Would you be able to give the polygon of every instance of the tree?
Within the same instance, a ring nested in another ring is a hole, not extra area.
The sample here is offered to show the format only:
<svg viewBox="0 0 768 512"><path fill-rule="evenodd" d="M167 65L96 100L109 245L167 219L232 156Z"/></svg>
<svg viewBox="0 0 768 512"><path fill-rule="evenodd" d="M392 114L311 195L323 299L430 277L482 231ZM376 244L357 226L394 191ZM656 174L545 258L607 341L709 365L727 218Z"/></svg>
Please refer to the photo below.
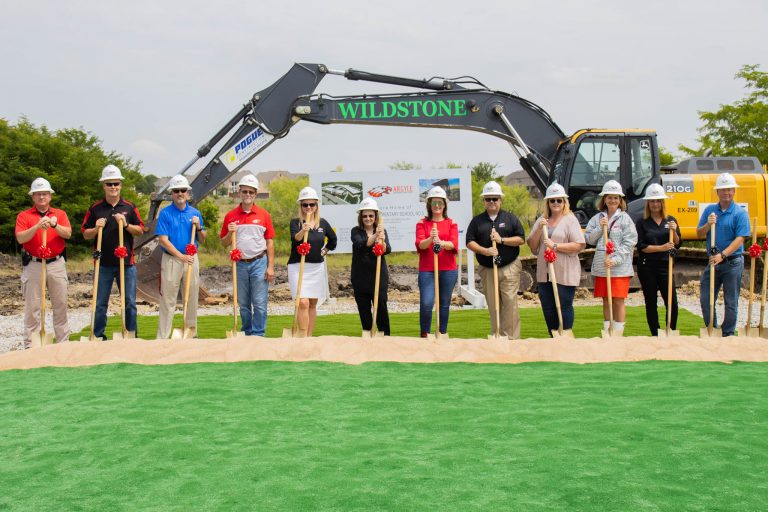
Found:
<svg viewBox="0 0 768 512"><path fill-rule="evenodd" d="M768 160L768 74L759 70L759 65L744 65L734 77L746 81L745 87L750 91L745 97L731 104L721 105L719 109L713 112L699 111L699 118L705 123L698 130L701 135L697 139L699 147L693 148L680 145L679 149L690 155L700 155L707 149L711 149L714 156L756 156L764 165Z"/></svg>
<svg viewBox="0 0 768 512"><path fill-rule="evenodd" d="M137 181L136 186L136 191L142 194L149 195L155 191L155 183L158 179L158 177L152 174L148 174L141 177L141 179Z"/></svg>
<svg viewBox="0 0 768 512"><path fill-rule="evenodd" d="M118 166L125 177L123 192L125 198L137 204L142 215L146 215L148 200L137 195L134 186L144 177L139 173L140 164L115 152L106 152L101 146L101 142L96 136L81 129L64 129L52 132L44 126L37 127L23 117L15 126L0 118L0 231L11 235L15 230L15 218L20 211L32 207L28 192L30 184L36 177L43 177L49 180L55 193L52 200L53 206L66 211L75 234L67 243L68 247L74 250L88 251L91 243L78 236L79 228L90 205L104 195L99 180L103 167L110 163ZM13 236L0 237L0 252L15 252L19 248Z"/></svg>
<svg viewBox="0 0 768 512"><path fill-rule="evenodd" d="M481 175L481 177L472 175L473 216L482 213L485 209L483 199L481 195L484 185L490 181L497 181L501 187L504 194L502 208L516 215L524 226L528 225L534 220L535 210L534 202L525 186L521 185L508 186L498 179L494 180L488 180L484 178L488 175Z"/></svg>
<svg viewBox="0 0 768 512"><path fill-rule="evenodd" d="M473 166L471 170L473 178L476 178L484 183L495 180L496 178L496 169L498 168L498 164L493 164L489 162L480 162Z"/></svg>
<svg viewBox="0 0 768 512"><path fill-rule="evenodd" d="M674 164L678 159L674 154L663 147L659 147L659 151L660 165L665 166Z"/></svg>
<svg viewBox="0 0 768 512"><path fill-rule="evenodd" d="M415 164L411 162L401 161L397 161L388 167L392 170L416 170L421 169L421 166Z"/></svg>

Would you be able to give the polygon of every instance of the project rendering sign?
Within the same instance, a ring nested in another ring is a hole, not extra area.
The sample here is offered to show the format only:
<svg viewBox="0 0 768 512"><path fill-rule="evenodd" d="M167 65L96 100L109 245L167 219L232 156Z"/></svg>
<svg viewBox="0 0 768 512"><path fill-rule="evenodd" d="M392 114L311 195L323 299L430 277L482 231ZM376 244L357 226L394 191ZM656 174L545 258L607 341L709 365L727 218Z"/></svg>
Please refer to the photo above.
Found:
<svg viewBox="0 0 768 512"><path fill-rule="evenodd" d="M445 190L449 199L447 215L459 225L459 247L464 248L465 231L472 217L471 172L467 169L424 170L369 172L330 172L310 175L310 184L321 196L320 216L329 222L338 236L337 253L352 253L351 230L357 223L359 203L365 198L372 197L377 201L393 251L408 252L415 251L415 224L426 215L426 194L433 186L440 186Z"/></svg>

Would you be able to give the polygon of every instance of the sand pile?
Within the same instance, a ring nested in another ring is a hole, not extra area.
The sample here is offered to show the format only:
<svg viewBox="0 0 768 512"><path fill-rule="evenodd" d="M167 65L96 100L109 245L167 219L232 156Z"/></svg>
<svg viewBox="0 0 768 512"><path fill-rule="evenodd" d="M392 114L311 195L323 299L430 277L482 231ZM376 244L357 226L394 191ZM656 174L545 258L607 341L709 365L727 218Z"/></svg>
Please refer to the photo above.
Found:
<svg viewBox="0 0 768 512"><path fill-rule="evenodd" d="M335 336L287 340L286 339L243 337L222 340L148 340L92 342L70 342L0 355L0 370L46 367L70 367L120 363L154 365L208 362L269 361L322 361L356 364L367 362L445 363L452 362L481 363L515 363L549 361L555 362L586 363L654 360L715 361L724 362L739 361L768 362L768 339L741 337L702 339L691 335L667 338L632 337L604 340L599 338L558 341L547 339L535 339L508 341L474 340L450 340L428 341L418 338L396 337L369 339Z"/></svg>

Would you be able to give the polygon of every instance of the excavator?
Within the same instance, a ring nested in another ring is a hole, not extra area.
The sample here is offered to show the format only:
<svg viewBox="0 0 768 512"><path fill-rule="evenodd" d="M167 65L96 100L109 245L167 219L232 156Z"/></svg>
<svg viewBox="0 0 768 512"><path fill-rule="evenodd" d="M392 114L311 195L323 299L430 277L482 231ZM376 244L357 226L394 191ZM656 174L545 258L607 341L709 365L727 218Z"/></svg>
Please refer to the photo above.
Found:
<svg viewBox="0 0 768 512"><path fill-rule="evenodd" d="M494 136L507 142L538 189L543 192L555 180L567 189L572 209L583 227L595 213L598 196L604 182L614 179L620 182L626 194L629 213L636 219L642 216L644 191L652 183L662 183L670 198L667 202L668 213L678 218L684 240L694 240L700 212L706 205L718 201L712 186L719 172L733 172L739 185L737 201L748 209L751 218L758 217L759 236L765 236L767 220L766 203L766 174L756 158L692 158L661 172L656 132L649 129L581 129L568 137L543 108L519 96L490 89L473 77L414 79L372 73L353 69L335 70L321 64L295 63L287 73L267 88L255 93L229 121L204 144L180 172L184 174L200 159L205 158L216 148L214 155L191 180L191 204L200 201L269 146L286 136L295 124L302 121L320 124L355 124L471 130ZM135 242L138 256L137 290L144 299L157 301L161 252L153 231L160 206L170 198L166 187L152 197L147 221L147 232ZM342 76L347 79L405 87L409 91L401 93L336 96L314 92L326 75ZM521 282L521 290L535 285L535 262L524 261L525 276ZM677 256L679 260L689 258L695 263L695 272L700 274L705 254L695 251Z"/></svg>

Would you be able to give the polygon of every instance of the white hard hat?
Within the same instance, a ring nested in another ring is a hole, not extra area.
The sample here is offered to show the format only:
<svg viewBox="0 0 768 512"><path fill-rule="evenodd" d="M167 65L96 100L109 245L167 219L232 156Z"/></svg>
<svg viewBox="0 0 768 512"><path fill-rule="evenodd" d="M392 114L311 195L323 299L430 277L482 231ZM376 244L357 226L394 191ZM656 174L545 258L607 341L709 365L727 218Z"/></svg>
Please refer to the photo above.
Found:
<svg viewBox="0 0 768 512"><path fill-rule="evenodd" d="M32 183L30 188L29 195L31 195L37 192L47 192L54 193L54 192L50 185L49 181L41 177L35 179Z"/></svg>
<svg viewBox="0 0 768 512"><path fill-rule="evenodd" d="M544 199L559 198L567 198L568 196L563 186L557 183L558 182L553 182L546 190Z"/></svg>
<svg viewBox="0 0 768 512"><path fill-rule="evenodd" d="M491 196L496 196L503 197L504 195L500 185L495 181L490 181L484 185L481 195L482 197Z"/></svg>
<svg viewBox="0 0 768 512"><path fill-rule="evenodd" d="M251 174L247 174L242 177L238 184L238 187L246 186L251 187L255 189L259 189L259 183L257 178Z"/></svg>
<svg viewBox="0 0 768 512"><path fill-rule="evenodd" d="M659 184L650 184L646 190L644 198L645 201L651 200L655 200L668 199L668 197L665 193L664 188Z"/></svg>
<svg viewBox="0 0 768 512"><path fill-rule="evenodd" d="M124 180L120 170L117 166L110 164L103 168L101 177L99 181L102 182L109 180Z"/></svg>
<svg viewBox="0 0 768 512"><path fill-rule="evenodd" d="M448 199L445 191L442 187L436 186L429 190L427 196L427 200L431 198L443 198L447 203Z"/></svg>
<svg viewBox="0 0 768 512"><path fill-rule="evenodd" d="M721 189L738 188L738 185L735 180L734 176L729 173L723 173L718 176L716 180L714 189L716 190Z"/></svg>
<svg viewBox="0 0 768 512"><path fill-rule="evenodd" d="M370 197L366 197L360 204L360 206L357 211L359 212L365 210L373 210L378 212L379 210L376 200Z"/></svg>
<svg viewBox="0 0 768 512"><path fill-rule="evenodd" d="M302 188L299 194L298 198L296 202L298 203L304 200L311 199L318 200L319 202L319 197L315 189L307 186L307 187Z"/></svg>
<svg viewBox="0 0 768 512"><path fill-rule="evenodd" d="M171 178L168 183L168 190L181 189L189 190L191 188L188 181L186 177L182 175L176 175Z"/></svg>
<svg viewBox="0 0 768 512"><path fill-rule="evenodd" d="M622 190L620 183L614 180L608 180L603 186L600 196L609 195L618 195L624 197L625 195Z"/></svg>

